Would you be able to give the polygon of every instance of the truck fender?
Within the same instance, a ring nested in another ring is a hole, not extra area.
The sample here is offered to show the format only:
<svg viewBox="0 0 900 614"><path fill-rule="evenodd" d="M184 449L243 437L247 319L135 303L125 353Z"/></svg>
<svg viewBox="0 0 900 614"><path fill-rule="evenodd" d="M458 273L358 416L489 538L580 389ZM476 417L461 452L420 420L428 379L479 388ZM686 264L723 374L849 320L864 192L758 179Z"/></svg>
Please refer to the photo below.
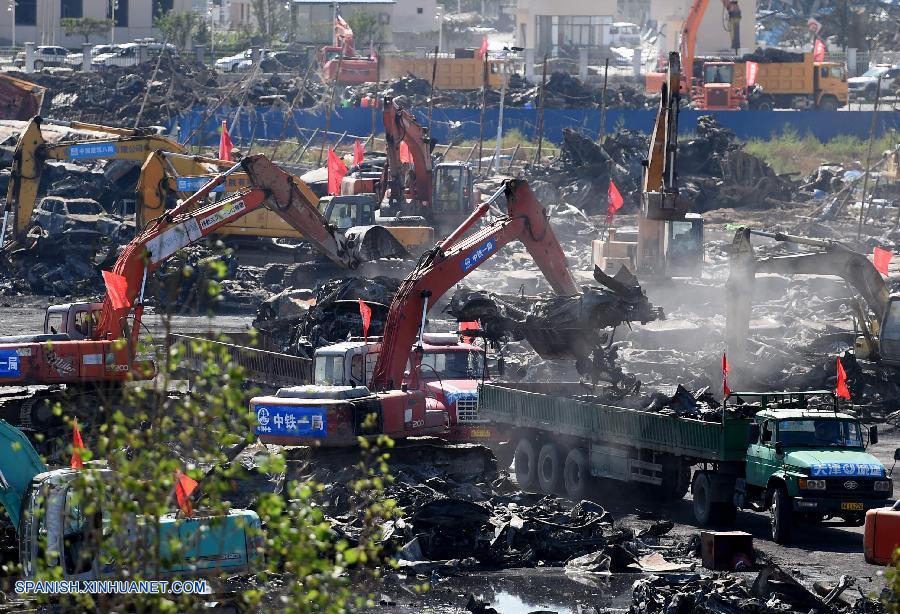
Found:
<svg viewBox="0 0 900 614"><path fill-rule="evenodd" d="M787 484L784 472L777 472L768 479L765 496L765 509L767 509L771 506L772 496L775 490L779 488L783 488L787 491Z"/></svg>

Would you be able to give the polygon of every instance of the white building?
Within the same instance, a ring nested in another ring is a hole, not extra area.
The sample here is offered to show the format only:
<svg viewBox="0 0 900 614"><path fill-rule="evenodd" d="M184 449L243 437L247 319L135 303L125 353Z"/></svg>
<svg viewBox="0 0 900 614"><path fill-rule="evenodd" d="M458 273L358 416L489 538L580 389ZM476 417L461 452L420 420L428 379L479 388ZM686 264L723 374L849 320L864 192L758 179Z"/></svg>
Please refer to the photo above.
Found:
<svg viewBox="0 0 900 614"><path fill-rule="evenodd" d="M547 0L519 0L516 12L516 45L528 49L534 49L538 58L545 54L556 55L564 48L595 47L607 45L609 40L609 29L617 13L617 0L555 0L551 3Z"/></svg>
<svg viewBox="0 0 900 614"><path fill-rule="evenodd" d="M658 23L662 30L659 48L661 52L676 51L681 30L692 5L696 0L651 0L650 18ZM730 48L730 36L724 25L724 8L720 0L708 0L708 5L697 34L696 55L713 55L734 52ZM738 0L742 15L740 31L741 49L751 50L756 48L755 37L757 0Z"/></svg>
<svg viewBox="0 0 900 614"><path fill-rule="evenodd" d="M153 16L169 10L190 11L195 7L192 0L15 0L15 12L0 9L0 44L10 44L13 39L19 47L25 42L34 42L38 44L57 45L78 49L85 40L80 36L66 36L60 25L60 20L68 17L72 18L89 17L114 19L116 23L115 32L91 36L91 43L109 42L114 38L114 42L127 42L137 38L160 37L160 33L153 28Z"/></svg>

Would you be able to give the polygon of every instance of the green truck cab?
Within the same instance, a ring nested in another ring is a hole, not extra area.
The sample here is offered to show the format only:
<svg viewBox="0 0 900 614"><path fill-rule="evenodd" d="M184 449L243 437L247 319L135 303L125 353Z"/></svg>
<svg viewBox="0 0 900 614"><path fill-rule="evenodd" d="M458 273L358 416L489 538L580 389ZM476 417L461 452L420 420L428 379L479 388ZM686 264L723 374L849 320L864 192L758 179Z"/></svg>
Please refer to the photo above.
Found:
<svg viewBox="0 0 900 614"><path fill-rule="evenodd" d="M867 443L878 443L877 427L870 427L867 434L856 416L840 411L835 397L829 390L790 394L740 393L741 399L758 398L760 406L748 428L748 443L743 477L736 477L734 491L734 507L770 510L773 538L780 543L789 540L794 526L800 522L818 522L829 517L842 519L852 526L862 525L866 510L886 506L894 488L882 463L866 451ZM726 399L726 405L739 394Z"/></svg>

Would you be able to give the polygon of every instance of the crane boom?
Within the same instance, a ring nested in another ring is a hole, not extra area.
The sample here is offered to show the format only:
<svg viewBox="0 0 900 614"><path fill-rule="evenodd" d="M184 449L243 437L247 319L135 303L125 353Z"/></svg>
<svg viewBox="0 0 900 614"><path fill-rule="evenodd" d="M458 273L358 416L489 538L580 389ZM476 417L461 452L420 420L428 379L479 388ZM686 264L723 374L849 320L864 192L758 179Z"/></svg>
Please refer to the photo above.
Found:
<svg viewBox="0 0 900 614"><path fill-rule="evenodd" d="M424 321L424 317L444 293L511 241L521 240L556 293L562 295L575 295L580 290L569 270L566 257L556 237L545 210L524 180L509 180L491 200L480 205L459 229L432 250L424 255L415 269L406 277L392 300L386 322L384 336L373 374L373 387L377 390L396 389L402 380L411 349ZM506 197L508 215L463 238L463 234L489 210L491 203L502 194Z"/></svg>

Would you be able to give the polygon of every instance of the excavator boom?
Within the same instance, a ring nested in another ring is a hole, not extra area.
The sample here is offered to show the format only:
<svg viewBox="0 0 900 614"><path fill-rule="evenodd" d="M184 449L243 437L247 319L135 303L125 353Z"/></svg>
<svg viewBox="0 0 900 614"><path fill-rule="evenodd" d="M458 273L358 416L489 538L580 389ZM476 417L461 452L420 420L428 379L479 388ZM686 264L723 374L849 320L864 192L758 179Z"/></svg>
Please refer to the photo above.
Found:
<svg viewBox="0 0 900 614"><path fill-rule="evenodd" d="M400 148L402 143L406 143L413 160L414 172L414 180L411 186L411 199L427 207L431 205L433 189L431 143L426 129L419 125L412 113L398 105L396 101L385 97L383 109L383 121L385 128L386 151L388 163L387 168L390 175L388 184L391 190L391 204L400 202L405 198L404 179L401 171Z"/></svg>

